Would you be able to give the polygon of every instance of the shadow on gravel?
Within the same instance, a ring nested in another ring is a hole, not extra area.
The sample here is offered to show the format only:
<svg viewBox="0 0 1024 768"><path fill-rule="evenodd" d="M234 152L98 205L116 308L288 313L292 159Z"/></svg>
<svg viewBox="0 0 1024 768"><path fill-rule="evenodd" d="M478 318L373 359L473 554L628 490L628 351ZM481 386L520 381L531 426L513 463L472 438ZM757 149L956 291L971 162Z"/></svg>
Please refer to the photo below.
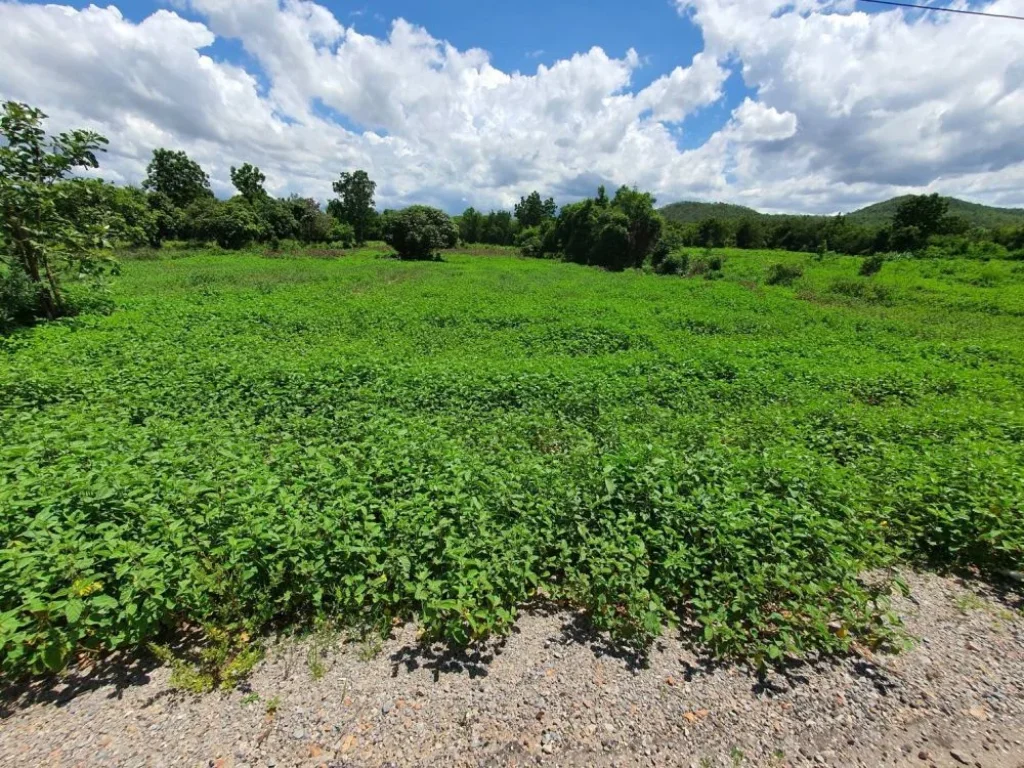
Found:
<svg viewBox="0 0 1024 768"><path fill-rule="evenodd" d="M151 673L160 666L160 662L150 656L127 658L120 656L111 656L86 669L72 669L60 675L32 678L21 682L9 683L0 683L0 719L8 717L18 710L42 703L63 707L82 694L102 688L113 687L108 698L120 698L126 689L149 682Z"/></svg>
<svg viewBox="0 0 1024 768"><path fill-rule="evenodd" d="M438 680L441 674L465 674L472 679L485 677L489 674L488 667L505 646L507 638L501 638L476 647L462 648L450 648L434 643L426 643L404 646L390 656L392 663L392 677L397 677L403 665L408 673L423 668L432 671L434 681Z"/></svg>

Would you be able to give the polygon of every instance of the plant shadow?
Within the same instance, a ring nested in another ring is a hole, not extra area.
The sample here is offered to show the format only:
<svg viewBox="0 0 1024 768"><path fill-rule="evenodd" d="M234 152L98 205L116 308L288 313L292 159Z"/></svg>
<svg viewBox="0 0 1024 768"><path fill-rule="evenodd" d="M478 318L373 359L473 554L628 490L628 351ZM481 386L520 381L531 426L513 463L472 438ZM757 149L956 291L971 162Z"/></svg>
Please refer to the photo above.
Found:
<svg viewBox="0 0 1024 768"><path fill-rule="evenodd" d="M107 698L120 699L127 689L150 683L151 673L162 665L156 658L148 654L129 656L114 654L84 668L72 668L59 675L50 675L30 678L19 681L0 683L0 720L7 718L17 711L39 704L48 704L59 707L66 706L79 696L100 689L110 689Z"/></svg>

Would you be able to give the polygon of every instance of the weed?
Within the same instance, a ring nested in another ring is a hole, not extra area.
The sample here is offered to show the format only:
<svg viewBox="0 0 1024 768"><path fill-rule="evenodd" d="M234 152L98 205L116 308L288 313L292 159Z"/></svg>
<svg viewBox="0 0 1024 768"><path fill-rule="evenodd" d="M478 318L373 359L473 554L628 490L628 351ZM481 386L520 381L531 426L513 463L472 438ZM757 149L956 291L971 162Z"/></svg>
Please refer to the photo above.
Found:
<svg viewBox="0 0 1024 768"><path fill-rule="evenodd" d="M777 262L769 266L765 281L767 285L779 285L790 286L803 275L803 270L800 266L796 265L781 263Z"/></svg>

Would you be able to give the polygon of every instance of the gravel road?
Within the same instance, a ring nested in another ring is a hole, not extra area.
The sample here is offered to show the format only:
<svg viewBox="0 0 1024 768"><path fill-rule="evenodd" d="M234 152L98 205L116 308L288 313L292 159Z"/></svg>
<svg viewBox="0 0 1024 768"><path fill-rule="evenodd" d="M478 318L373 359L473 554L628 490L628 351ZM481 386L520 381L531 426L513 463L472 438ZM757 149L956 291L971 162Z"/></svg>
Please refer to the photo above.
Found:
<svg viewBox="0 0 1024 768"><path fill-rule="evenodd" d="M796 666L762 680L740 667L707 665L678 640L667 637L654 649L645 667L612 651L573 614L535 612L524 615L507 641L479 653L454 655L416 645L415 626L401 627L380 648L334 638L284 642L273 647L242 690L196 697L177 693L168 687L169 671L146 662L114 663L52 683L0 691L0 766L345 766L770 766L799 765L1024 768L1024 615L1019 594L1002 595L981 584L927 574L906 574L914 596L897 604L917 645L901 655Z"/></svg>

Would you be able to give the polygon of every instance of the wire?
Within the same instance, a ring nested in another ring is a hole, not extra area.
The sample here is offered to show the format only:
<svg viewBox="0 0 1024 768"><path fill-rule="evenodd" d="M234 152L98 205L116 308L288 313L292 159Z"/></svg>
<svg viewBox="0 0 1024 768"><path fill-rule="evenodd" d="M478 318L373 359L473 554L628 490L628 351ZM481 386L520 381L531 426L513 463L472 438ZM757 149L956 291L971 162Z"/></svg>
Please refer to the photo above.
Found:
<svg viewBox="0 0 1024 768"><path fill-rule="evenodd" d="M998 14L945 7L928 6L903 2L897 2L894 0L857 0L860 2L866 2L884 5L903 7L931 11L937 11L994 18L1010 19L1024 21L1024 16L1018 16L1002 14Z"/></svg>

